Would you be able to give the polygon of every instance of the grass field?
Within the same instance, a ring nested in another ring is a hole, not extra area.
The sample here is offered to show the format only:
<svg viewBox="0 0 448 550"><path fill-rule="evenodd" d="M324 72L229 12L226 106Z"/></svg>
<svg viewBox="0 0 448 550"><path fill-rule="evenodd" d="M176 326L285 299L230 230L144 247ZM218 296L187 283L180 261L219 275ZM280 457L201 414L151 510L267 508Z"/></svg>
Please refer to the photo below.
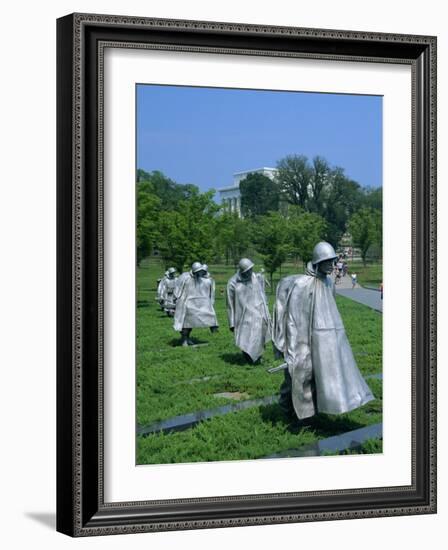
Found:
<svg viewBox="0 0 448 550"><path fill-rule="evenodd" d="M218 407L236 401L213 395L224 392L239 392L244 400L277 394L283 378L283 373L269 374L266 369L282 362L274 359L272 348L268 346L260 365L246 365L227 325L224 290L228 279L234 272L233 267L210 265L209 269L216 282L216 300L215 307L220 327L219 332L213 335L206 329L193 329L192 337L200 346L192 348L179 347L179 334L172 329L173 321L160 310L155 300L156 281L164 271L158 262L145 260L137 272L137 423L142 427L156 421L191 412ZM137 464L208 461L257 458L312 442L317 439L381 421L382 411L382 381L369 379L368 382L377 399L361 408L346 415L316 415L305 429L292 424L282 414L278 405L261 406L212 418L184 432L137 437ZM345 298L337 296L337 301L358 366L364 375L382 373L382 318L379 313ZM288 265L283 269L282 276L300 271L294 265ZM270 307L273 301L273 294L269 294Z"/></svg>

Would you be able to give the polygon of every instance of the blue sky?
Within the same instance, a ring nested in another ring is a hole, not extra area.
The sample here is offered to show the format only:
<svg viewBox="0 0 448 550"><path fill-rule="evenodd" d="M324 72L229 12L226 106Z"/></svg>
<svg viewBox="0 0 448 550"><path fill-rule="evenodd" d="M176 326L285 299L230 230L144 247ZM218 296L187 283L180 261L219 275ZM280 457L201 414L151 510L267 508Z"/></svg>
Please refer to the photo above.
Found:
<svg viewBox="0 0 448 550"><path fill-rule="evenodd" d="M179 183L194 183L204 190L231 185L233 173L263 167L275 167L278 160L290 154L303 154L311 158L317 155L323 156L334 166L341 166L348 176L364 186L382 186L382 97L370 96L312 93L150 85L137 85L137 167L149 171L158 170Z"/></svg>

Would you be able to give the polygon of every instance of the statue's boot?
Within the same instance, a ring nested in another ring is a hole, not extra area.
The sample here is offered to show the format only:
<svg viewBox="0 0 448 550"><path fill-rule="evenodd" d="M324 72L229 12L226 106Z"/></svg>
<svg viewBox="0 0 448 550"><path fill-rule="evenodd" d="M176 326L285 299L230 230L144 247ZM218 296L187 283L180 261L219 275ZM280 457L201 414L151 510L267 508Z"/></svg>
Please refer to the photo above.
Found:
<svg viewBox="0 0 448 550"><path fill-rule="evenodd" d="M186 346L192 345L192 341L189 338L189 334L190 336L191 329L182 329L181 334L181 345L184 347L188 347Z"/></svg>

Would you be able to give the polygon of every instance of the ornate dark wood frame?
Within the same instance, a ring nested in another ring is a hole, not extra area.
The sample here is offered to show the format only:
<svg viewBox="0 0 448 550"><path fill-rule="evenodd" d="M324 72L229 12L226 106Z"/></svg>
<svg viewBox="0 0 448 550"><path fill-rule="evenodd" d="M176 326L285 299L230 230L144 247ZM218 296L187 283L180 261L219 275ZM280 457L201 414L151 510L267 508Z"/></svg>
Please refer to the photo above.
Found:
<svg viewBox="0 0 448 550"><path fill-rule="evenodd" d="M57 116L58 120L57 179L58 280L57 465L57 530L72 536L84 536L181 529L188 529L431 513L436 513L436 125L436 37L252 25L85 14L73 14L57 20ZM103 495L102 395L103 235L102 213L103 195L102 165L103 143L102 92L104 47L125 47L190 51L409 64L412 68L412 250L413 254L412 297L412 482L410 486L367 489L186 499L160 501L105 503Z"/></svg>

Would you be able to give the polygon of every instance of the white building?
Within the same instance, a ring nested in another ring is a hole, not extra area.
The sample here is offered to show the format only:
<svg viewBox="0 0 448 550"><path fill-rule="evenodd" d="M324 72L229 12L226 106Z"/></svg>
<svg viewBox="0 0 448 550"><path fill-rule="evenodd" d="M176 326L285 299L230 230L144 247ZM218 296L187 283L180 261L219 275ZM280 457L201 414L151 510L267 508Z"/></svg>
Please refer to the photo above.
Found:
<svg viewBox="0 0 448 550"><path fill-rule="evenodd" d="M239 185L242 180L252 173L259 173L273 179L278 171L275 168L263 167L261 168L239 172L233 174L233 185L218 189L221 202L231 212L236 212L241 216L241 197Z"/></svg>

